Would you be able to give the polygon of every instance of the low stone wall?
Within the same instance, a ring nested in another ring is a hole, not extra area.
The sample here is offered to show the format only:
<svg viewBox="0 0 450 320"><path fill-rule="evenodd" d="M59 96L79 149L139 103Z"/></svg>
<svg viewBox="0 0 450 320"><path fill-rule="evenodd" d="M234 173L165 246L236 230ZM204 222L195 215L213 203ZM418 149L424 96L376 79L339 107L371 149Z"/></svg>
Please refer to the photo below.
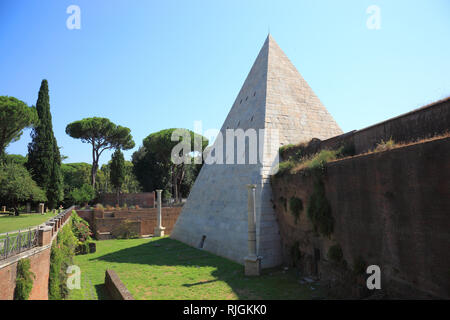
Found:
<svg viewBox="0 0 450 320"><path fill-rule="evenodd" d="M314 175L307 171L277 176L272 179L273 200L279 223L282 242L284 263L291 265L295 264L304 275L312 275L339 283L339 288L354 284L353 289L343 294L354 295L357 279L348 279L349 273L343 272L329 260L328 254L330 247L337 244L341 247L348 269L353 268L354 263L359 257L368 265L378 265L381 269L381 286L390 298L450 298L450 216L449 212L450 204L450 137L431 141L328 163L323 178L326 199L329 203L334 221L334 230L330 238L316 234L307 212L310 198L314 190ZM296 223L288 202L292 196L303 201L303 209ZM362 281L360 288L366 284Z"/></svg>
<svg viewBox="0 0 450 320"><path fill-rule="evenodd" d="M119 205L122 206L125 204L128 206L135 206L137 205L141 207L146 208L154 207L155 203L155 192L144 192L142 193L123 193L119 195ZM105 206L107 205L114 206L117 204L117 193L103 193L105 194L100 194L96 202L101 203Z"/></svg>
<svg viewBox="0 0 450 320"><path fill-rule="evenodd" d="M129 226L141 236L152 235L157 224L157 208L142 208L144 209L134 210L130 209L126 210L123 209L115 211L106 211L102 214L93 210L77 210L78 215L89 222L93 232L99 240L108 239L112 237L109 235L114 229L118 228L126 221L130 222ZM181 211L183 207L162 207L162 226L165 227L165 234L169 234L171 233Z"/></svg>
<svg viewBox="0 0 450 320"><path fill-rule="evenodd" d="M50 266L50 255L52 242L56 240L57 233L64 225L70 217L72 211L70 208L64 216L54 222L50 223L38 230L38 246L6 259L0 261L0 300L13 300L16 283L16 274L18 262L23 259L30 259L30 271L34 273L33 285L29 300L48 300L48 285Z"/></svg>
<svg viewBox="0 0 450 320"><path fill-rule="evenodd" d="M119 278L115 271L111 270L106 270L105 275L105 287L108 293L112 300L134 300L133 296L131 294Z"/></svg>

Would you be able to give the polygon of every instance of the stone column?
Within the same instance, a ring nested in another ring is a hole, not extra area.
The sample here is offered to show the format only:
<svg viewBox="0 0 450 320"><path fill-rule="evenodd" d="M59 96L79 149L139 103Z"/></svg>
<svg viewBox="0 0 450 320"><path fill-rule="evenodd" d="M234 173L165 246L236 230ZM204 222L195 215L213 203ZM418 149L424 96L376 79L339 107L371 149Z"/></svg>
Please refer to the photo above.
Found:
<svg viewBox="0 0 450 320"><path fill-rule="evenodd" d="M248 251L249 249L248 256L244 258L245 264L245 276L259 276L261 268L261 258L257 256L256 251L256 222L255 203L255 199L256 185L251 184L247 185L248 193Z"/></svg>
<svg viewBox="0 0 450 320"><path fill-rule="evenodd" d="M2 206L2 211L5 212L6 212L6 206Z"/></svg>
<svg viewBox="0 0 450 320"><path fill-rule="evenodd" d="M156 237L160 237L164 236L164 233L165 227L162 227L162 198L161 200L162 194L162 190L156 190L157 192L157 225L154 230L154 236Z"/></svg>
<svg viewBox="0 0 450 320"><path fill-rule="evenodd" d="M26 212L29 213L31 212L31 205L28 201L26 204Z"/></svg>
<svg viewBox="0 0 450 320"><path fill-rule="evenodd" d="M38 212L41 214L44 214L44 203L39 203L39 208Z"/></svg>
<svg viewBox="0 0 450 320"><path fill-rule="evenodd" d="M40 227L38 230L38 240L39 246L42 246L50 244L52 239L52 229L50 226L46 226L44 227Z"/></svg>

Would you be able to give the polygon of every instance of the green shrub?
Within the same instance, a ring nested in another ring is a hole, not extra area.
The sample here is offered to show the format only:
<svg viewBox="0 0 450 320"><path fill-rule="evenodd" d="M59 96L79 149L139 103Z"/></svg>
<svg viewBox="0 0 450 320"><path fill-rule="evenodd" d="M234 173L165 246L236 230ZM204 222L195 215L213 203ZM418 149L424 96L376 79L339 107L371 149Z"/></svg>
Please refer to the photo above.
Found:
<svg viewBox="0 0 450 320"><path fill-rule="evenodd" d="M56 242L55 240L52 245L50 259L49 288L49 300L60 300L66 298L69 292L66 284L68 276L66 272L68 266L73 265L73 258L77 244L77 240L72 231L72 222L70 221L59 231Z"/></svg>
<svg viewBox="0 0 450 320"><path fill-rule="evenodd" d="M311 159L307 161L306 166L307 168L312 169L318 169L323 170L326 163L330 161L335 160L337 157L338 151L334 150L331 150L326 149L322 150L318 153L314 155Z"/></svg>
<svg viewBox="0 0 450 320"><path fill-rule="evenodd" d="M91 236L92 234L89 228L89 223L78 215L75 210L73 210L71 216L72 221L71 222L72 227L72 231L77 240L83 242L87 241L92 240Z"/></svg>
<svg viewBox="0 0 450 320"><path fill-rule="evenodd" d="M95 191L91 185L89 184L83 184L80 188L76 188L70 192L69 197L74 204L83 205L87 204L90 201L95 198Z"/></svg>
<svg viewBox="0 0 450 320"><path fill-rule="evenodd" d="M89 244L92 239L91 237L92 233L89 227L89 223L83 219L77 214L75 210L73 210L71 215L72 219L72 231L74 235L77 239L77 245L75 249L75 255L89 253ZM96 208L98 208L98 204Z"/></svg>
<svg viewBox="0 0 450 320"><path fill-rule="evenodd" d="M295 162L291 160L286 160L288 161L284 161L280 163L279 164L279 169L277 173L277 175L283 175L283 174L288 172L294 167L296 163Z"/></svg>
<svg viewBox="0 0 450 320"><path fill-rule="evenodd" d="M30 271L30 259L22 259L18 261L17 268L16 281L16 285L14 293L14 300L28 300L30 294L33 286L33 278L35 278L34 273Z"/></svg>
<svg viewBox="0 0 450 320"><path fill-rule="evenodd" d="M354 143L346 143L337 150L337 157L340 158L351 156L354 156L356 153L355 147Z"/></svg>
<svg viewBox="0 0 450 320"><path fill-rule="evenodd" d="M136 233L133 229L133 222L128 220L125 220L117 227L113 229L111 233L115 238L122 239L130 239L139 238L139 234Z"/></svg>
<svg viewBox="0 0 450 320"><path fill-rule="evenodd" d="M314 189L312 194L309 199L307 211L308 217L313 224L315 231L325 236L328 236L332 234L334 226L334 219L331 213L331 207L325 195L325 190L323 182L321 179L317 179L314 184Z"/></svg>
<svg viewBox="0 0 450 320"><path fill-rule="evenodd" d="M295 218L295 224L297 224L297 221L303 208L303 203L301 199L296 197L291 197L289 201L289 204L290 210L292 214Z"/></svg>
<svg viewBox="0 0 450 320"><path fill-rule="evenodd" d="M387 141L385 141L382 139L380 143L379 142L374 150L374 152L378 152L390 150L395 146L395 143L391 136L391 138Z"/></svg>
<svg viewBox="0 0 450 320"><path fill-rule="evenodd" d="M339 244L334 244L336 245L331 246L328 251L328 258L332 261L338 263L342 261L343 257L343 253L341 248Z"/></svg>

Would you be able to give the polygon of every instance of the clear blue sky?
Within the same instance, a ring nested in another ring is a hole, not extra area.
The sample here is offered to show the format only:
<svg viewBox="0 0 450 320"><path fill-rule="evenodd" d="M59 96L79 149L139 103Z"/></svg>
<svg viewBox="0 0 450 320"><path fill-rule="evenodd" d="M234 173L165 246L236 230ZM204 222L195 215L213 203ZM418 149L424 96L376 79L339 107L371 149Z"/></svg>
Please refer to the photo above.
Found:
<svg viewBox="0 0 450 320"><path fill-rule="evenodd" d="M131 128L137 147L125 153L128 160L147 134L166 128L181 127L192 129L194 120L203 121L203 129L220 128L267 35L270 25L270 32L345 132L362 128L450 95L450 0L403 1L397 0L312 1L296 0L291 1L247 0L162 1L63 0L48 1L0 0L0 95L14 96L30 105L36 102L41 79L48 79L54 130L62 154L69 157L66 162L91 162L90 146L65 135L65 127L69 122L92 116L108 117L115 123ZM66 28L67 8L72 3L81 8L81 30L70 30ZM365 11L371 4L381 8L381 30L369 30L365 24L369 16ZM27 129L20 140L10 145L6 152L26 155L30 135ZM110 153L103 153L100 163L110 160Z"/></svg>

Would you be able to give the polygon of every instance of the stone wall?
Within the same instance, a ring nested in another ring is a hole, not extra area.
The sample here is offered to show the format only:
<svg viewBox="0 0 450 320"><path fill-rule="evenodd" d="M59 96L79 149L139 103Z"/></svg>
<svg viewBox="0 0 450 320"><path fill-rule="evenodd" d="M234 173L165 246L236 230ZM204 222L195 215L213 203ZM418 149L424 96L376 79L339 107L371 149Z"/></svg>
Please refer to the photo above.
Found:
<svg viewBox="0 0 450 320"><path fill-rule="evenodd" d="M368 265L374 264L381 267L382 288L389 297L426 298L433 297L450 298L450 217L449 213L450 203L450 137L436 140L415 144L388 151L363 155L328 163L323 178L326 198L330 205L334 223L334 231L330 238L316 235L307 214L308 203L314 187L314 177L307 171L274 177L272 181L273 198L281 232L284 263L298 266L302 274L315 275L323 279L330 279L342 286L350 283L346 276L351 273L342 272L339 266L331 262L327 255L329 248L337 243L342 249L348 271L359 257ZM294 196L303 200L303 209L296 224L289 206L289 199ZM348 291L346 295L351 296L355 291Z"/></svg>
<svg viewBox="0 0 450 320"><path fill-rule="evenodd" d="M131 294L123 283L119 278L118 276L114 270L106 270L105 273L105 288L109 295L112 300L134 300L134 299Z"/></svg>
<svg viewBox="0 0 450 320"><path fill-rule="evenodd" d="M38 238L38 246L6 259L0 261L0 300L13 300L16 283L16 274L18 261L22 259L30 259L30 271L34 273L33 285L29 300L48 300L48 285L50 266L50 255L52 242L56 240L57 233L62 228L69 218L72 211L70 208L64 216L52 223L47 223L47 226L39 229Z"/></svg>
<svg viewBox="0 0 450 320"><path fill-rule="evenodd" d="M105 211L102 215L92 210L77 210L78 215L89 222L93 232L97 237L99 233L109 233L120 226L125 221L129 221L134 223L133 227L140 236L148 235L152 235L157 223L157 208L146 208L135 210L127 209L129 210ZM162 207L162 224L165 228L165 234L169 234L171 233L181 211L182 207Z"/></svg>
<svg viewBox="0 0 450 320"><path fill-rule="evenodd" d="M36 277L33 281L33 285L29 300L48 300L48 285L50 262L50 247L41 250L35 251L33 254L20 256L21 259L14 259L14 262L9 263L3 267L0 266L0 300L13 300L16 280L16 274L18 261L24 258L28 258L30 261L30 270L34 273Z"/></svg>
<svg viewBox="0 0 450 320"><path fill-rule="evenodd" d="M154 207L155 203L155 192L145 192L143 193L121 193L119 197L119 205L122 206L125 204L128 206L134 206L138 205L139 207L148 208ZM95 202L102 203L105 207L106 205L115 206L117 203L117 193L102 193Z"/></svg>

